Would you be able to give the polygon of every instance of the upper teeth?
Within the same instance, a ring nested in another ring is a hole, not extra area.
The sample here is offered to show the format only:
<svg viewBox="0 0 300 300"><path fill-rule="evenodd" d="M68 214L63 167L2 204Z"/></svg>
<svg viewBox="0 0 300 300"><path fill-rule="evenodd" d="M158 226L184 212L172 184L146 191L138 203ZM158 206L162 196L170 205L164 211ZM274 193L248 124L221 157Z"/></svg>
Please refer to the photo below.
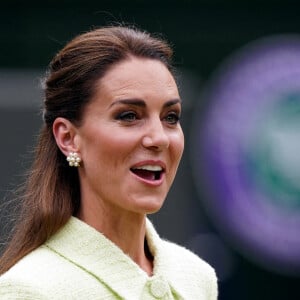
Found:
<svg viewBox="0 0 300 300"><path fill-rule="evenodd" d="M134 167L134 169L141 169L151 171L162 171L162 167L157 165L143 165L145 166Z"/></svg>

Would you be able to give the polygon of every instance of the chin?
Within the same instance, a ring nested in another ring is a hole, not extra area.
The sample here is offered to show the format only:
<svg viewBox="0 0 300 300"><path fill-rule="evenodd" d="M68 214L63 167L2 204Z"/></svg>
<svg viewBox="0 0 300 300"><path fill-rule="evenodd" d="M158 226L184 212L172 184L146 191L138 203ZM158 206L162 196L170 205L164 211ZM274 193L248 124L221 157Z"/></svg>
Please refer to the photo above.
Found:
<svg viewBox="0 0 300 300"><path fill-rule="evenodd" d="M159 207L153 208L148 210L145 214L148 215L148 214L152 214L156 213L161 209L162 205Z"/></svg>
<svg viewBox="0 0 300 300"><path fill-rule="evenodd" d="M152 214L157 212L160 210L164 203L164 200L159 199L155 199L151 198L153 199L144 199L142 203L140 201L139 204L139 208L140 212L144 213L145 214Z"/></svg>

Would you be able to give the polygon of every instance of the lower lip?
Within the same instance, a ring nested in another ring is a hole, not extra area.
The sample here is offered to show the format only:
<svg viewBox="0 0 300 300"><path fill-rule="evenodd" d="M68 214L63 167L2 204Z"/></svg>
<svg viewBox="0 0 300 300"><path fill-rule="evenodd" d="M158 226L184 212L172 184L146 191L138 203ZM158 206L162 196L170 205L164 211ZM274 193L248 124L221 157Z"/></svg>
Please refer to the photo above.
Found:
<svg viewBox="0 0 300 300"><path fill-rule="evenodd" d="M136 175L135 173L131 172L132 175L141 182L143 183L154 187L159 186L162 184L165 176L165 173L162 173L160 179L156 180L148 180L143 178Z"/></svg>

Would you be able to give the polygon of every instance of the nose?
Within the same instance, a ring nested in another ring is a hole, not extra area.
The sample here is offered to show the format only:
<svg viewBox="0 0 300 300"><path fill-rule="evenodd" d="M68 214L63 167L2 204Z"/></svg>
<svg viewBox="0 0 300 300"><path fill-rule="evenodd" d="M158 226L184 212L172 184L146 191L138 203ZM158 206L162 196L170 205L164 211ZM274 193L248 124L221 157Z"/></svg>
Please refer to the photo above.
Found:
<svg viewBox="0 0 300 300"><path fill-rule="evenodd" d="M142 144L145 148L150 149L157 151L161 151L169 147L170 140L165 128L164 127L160 119L156 118L150 122L147 127L145 135L144 135L142 140Z"/></svg>

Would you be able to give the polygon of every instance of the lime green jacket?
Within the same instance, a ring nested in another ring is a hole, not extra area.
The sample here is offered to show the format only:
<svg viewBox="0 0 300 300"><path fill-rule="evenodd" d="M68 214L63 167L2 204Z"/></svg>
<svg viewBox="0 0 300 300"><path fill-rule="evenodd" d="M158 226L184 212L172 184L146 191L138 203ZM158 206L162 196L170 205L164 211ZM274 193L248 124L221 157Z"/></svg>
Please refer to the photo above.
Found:
<svg viewBox="0 0 300 300"><path fill-rule="evenodd" d="M214 270L205 262L188 250L175 244L162 240L158 235L148 219L146 225L146 237L149 248L154 258L154 266L153 275L150 277L119 248L98 231L73 216L62 229L43 245L26 256L15 265L6 273L0 277L0 299L28 299L32 300L39 299L82 299L86 300L109 299L143 300L152 299L160 299L217 300L217 280Z"/></svg>

